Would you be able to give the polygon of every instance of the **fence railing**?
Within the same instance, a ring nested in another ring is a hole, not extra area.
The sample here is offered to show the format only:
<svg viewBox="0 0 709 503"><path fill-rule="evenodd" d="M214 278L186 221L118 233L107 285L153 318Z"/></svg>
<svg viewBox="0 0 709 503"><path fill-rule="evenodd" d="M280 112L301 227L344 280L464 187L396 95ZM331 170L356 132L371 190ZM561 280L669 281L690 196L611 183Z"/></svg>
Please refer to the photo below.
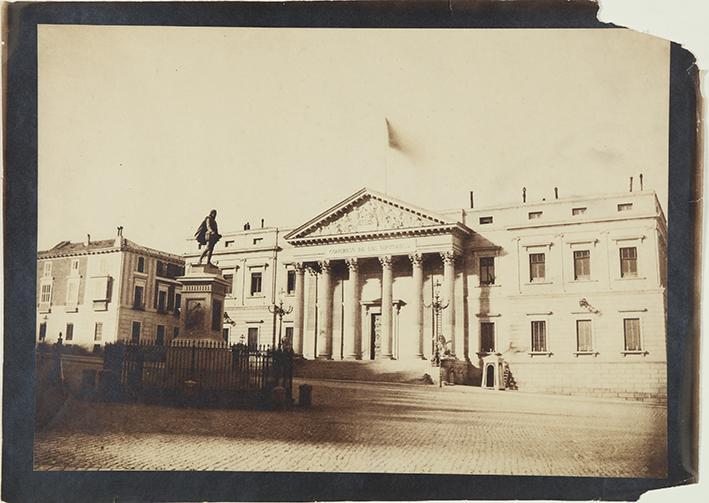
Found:
<svg viewBox="0 0 709 503"><path fill-rule="evenodd" d="M119 378L120 385L133 393L156 391L162 392L184 390L187 386L194 393L202 393L226 391L233 392L255 392L266 393L278 386L285 388L287 398L292 398L292 354L287 351L265 347L250 349L243 344L229 345L224 342L177 339L166 346L156 345L152 341L122 342L106 345L104 353L104 370L110 371Z"/></svg>

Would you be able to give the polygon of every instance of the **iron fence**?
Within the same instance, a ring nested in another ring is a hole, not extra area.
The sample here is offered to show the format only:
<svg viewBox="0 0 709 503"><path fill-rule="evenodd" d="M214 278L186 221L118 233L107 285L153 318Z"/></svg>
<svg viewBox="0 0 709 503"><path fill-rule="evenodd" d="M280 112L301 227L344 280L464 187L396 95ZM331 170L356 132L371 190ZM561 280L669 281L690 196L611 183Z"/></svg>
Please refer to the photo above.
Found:
<svg viewBox="0 0 709 503"><path fill-rule="evenodd" d="M104 353L104 369L117 376L121 386L133 394L139 393L183 391L188 387L194 393L235 392L250 393L267 393L278 385L285 388L287 397L292 399L292 354L288 351L263 347L251 349L242 344L230 345L224 342L177 339L166 346L156 345L153 341L123 342L106 345Z"/></svg>

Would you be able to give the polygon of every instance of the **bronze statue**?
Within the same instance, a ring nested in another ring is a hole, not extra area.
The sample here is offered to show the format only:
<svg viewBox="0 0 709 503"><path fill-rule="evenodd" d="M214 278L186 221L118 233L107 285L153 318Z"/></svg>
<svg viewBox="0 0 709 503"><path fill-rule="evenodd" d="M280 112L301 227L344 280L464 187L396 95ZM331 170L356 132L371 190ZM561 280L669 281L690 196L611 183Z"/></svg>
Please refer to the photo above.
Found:
<svg viewBox="0 0 709 503"><path fill-rule="evenodd" d="M218 231L216 219L217 211L213 209L200 225L195 234L196 239L200 245L207 245L199 259L199 264L201 264L205 256L207 256L207 264L212 265L211 260L214 247L221 237Z"/></svg>

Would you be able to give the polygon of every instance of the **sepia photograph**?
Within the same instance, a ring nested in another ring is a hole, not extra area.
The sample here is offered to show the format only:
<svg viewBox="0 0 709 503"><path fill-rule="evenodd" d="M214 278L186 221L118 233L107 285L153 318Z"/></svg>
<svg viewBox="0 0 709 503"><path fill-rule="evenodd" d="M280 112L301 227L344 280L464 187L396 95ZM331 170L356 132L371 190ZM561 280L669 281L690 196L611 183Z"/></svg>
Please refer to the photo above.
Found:
<svg viewBox="0 0 709 503"><path fill-rule="evenodd" d="M36 26L36 247L34 340L32 472L197 472L534 476L665 481L671 476L672 404L679 389L671 383L673 331L668 309L671 186L671 41L623 28L433 28L256 26L188 26L38 22Z"/></svg>

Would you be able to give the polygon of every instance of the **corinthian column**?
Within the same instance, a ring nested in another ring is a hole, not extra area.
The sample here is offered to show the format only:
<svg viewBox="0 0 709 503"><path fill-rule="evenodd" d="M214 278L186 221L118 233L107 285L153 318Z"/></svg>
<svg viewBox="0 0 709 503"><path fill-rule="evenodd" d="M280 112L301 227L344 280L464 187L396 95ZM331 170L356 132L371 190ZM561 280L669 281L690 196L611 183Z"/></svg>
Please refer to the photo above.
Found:
<svg viewBox="0 0 709 503"><path fill-rule="evenodd" d="M440 254L443 260L444 270L444 290L446 293L446 301L448 304L448 308L443 310L444 320L443 326L445 339L451 342L451 352L454 356L456 352L455 335L455 262L456 256L453 251L447 251Z"/></svg>
<svg viewBox="0 0 709 503"><path fill-rule="evenodd" d="M332 359L332 299L333 293L331 275L331 265L329 260L319 261L321 272L320 279L321 285L318 302L320 316L318 336L318 358L325 359Z"/></svg>
<svg viewBox="0 0 709 503"><path fill-rule="evenodd" d="M413 291L412 304L411 308L414 315L414 338L413 351L411 355L406 355L419 359L423 358L424 337L423 314L423 260L421 254L416 253L408 256L412 263L413 277Z"/></svg>
<svg viewBox="0 0 709 503"><path fill-rule="evenodd" d="M294 319L293 342L292 340L294 354L303 355L303 328L305 299L304 284L304 279L305 267L303 263L294 263L295 275L295 300Z"/></svg>
<svg viewBox="0 0 709 503"><path fill-rule="evenodd" d="M349 271L349 279L347 283L346 297L347 299L344 324L345 328L344 339L344 355L345 359L355 359L360 357L361 351L360 318L360 293L358 269L358 262L357 258L346 259L346 261Z"/></svg>
<svg viewBox="0 0 709 503"><path fill-rule="evenodd" d="M392 359L393 323L393 287L392 256L378 257L382 267L382 274L381 323L381 353L380 355L382 359Z"/></svg>

